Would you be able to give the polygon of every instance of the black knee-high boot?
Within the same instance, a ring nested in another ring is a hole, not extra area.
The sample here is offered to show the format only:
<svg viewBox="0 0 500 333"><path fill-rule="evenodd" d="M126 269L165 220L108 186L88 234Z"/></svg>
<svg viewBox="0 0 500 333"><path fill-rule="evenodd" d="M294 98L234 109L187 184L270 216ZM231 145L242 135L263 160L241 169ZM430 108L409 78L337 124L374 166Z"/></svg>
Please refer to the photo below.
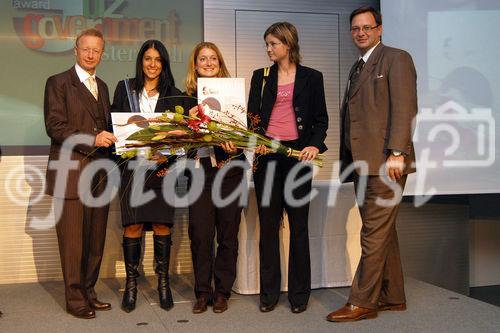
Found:
<svg viewBox="0 0 500 333"><path fill-rule="evenodd" d="M156 267L155 266L155 271L158 276L158 289L160 301L160 307L168 311L174 306L172 295L169 284L169 272L170 249L172 244L171 239L171 235L162 236L158 235L154 235L154 255Z"/></svg>
<svg viewBox="0 0 500 333"><path fill-rule="evenodd" d="M123 250L125 263L126 275L126 284L122 302L122 309L128 313L134 310L135 308L137 296L137 282L136 280L139 275L138 269L141 253L141 238L130 238L123 236Z"/></svg>

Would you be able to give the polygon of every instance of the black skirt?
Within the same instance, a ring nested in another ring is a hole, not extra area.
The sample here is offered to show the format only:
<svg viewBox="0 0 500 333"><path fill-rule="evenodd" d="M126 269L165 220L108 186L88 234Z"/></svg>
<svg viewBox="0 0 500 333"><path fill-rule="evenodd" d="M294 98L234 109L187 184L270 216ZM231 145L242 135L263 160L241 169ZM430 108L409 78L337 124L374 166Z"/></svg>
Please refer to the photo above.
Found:
<svg viewBox="0 0 500 333"><path fill-rule="evenodd" d="M145 176L146 180L143 184L133 185L134 170L127 169L128 163L127 161L120 166L121 172L120 201L122 226L125 227L129 225L140 224L144 224L144 230L151 230L153 224L160 224L172 226L174 217L174 207L168 204L164 198L162 191L162 186L164 174L168 167L172 163L159 165L156 169L147 172ZM142 192L148 192L153 191L154 195L153 199L142 205L132 207L131 202L131 195L135 192L136 194Z"/></svg>

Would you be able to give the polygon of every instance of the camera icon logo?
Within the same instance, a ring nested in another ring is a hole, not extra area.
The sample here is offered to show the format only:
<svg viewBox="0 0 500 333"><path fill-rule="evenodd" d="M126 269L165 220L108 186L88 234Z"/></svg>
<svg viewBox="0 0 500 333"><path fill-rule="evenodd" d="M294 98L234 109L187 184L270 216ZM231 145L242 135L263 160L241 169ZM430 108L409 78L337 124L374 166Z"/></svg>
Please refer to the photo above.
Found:
<svg viewBox="0 0 500 333"><path fill-rule="evenodd" d="M414 139L415 144L422 150L430 149L432 154L439 154L442 167L489 167L495 162L495 121L492 115L492 110L488 108L473 108L469 111L461 105L453 101L448 101L434 110L430 108L423 108L416 118L417 124Z"/></svg>

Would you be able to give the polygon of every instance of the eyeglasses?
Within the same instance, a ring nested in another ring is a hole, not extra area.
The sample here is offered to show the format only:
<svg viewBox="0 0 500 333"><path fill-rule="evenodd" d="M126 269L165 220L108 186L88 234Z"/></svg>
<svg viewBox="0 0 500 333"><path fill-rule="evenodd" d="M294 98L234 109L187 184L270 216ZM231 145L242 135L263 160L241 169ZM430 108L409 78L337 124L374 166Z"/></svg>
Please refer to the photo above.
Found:
<svg viewBox="0 0 500 333"><path fill-rule="evenodd" d="M103 50L98 49L84 48L77 47L82 53L87 54L93 53L97 55L101 54Z"/></svg>
<svg viewBox="0 0 500 333"><path fill-rule="evenodd" d="M367 33L374 29L375 29L380 26L378 25L374 26L370 26L366 25L362 27L356 27L358 26L351 27L350 31L351 31L352 34L358 34L361 30L365 33Z"/></svg>
<svg viewBox="0 0 500 333"><path fill-rule="evenodd" d="M275 49L277 46L283 44L280 42L269 42L271 43L266 43L262 46L267 50L269 46L270 47L273 49Z"/></svg>

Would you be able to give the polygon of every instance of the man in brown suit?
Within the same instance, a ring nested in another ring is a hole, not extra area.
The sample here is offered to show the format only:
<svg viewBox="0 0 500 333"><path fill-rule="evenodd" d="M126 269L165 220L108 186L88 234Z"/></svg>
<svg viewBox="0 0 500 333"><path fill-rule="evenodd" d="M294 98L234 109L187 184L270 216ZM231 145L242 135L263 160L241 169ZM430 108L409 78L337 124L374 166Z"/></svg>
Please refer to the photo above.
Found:
<svg viewBox="0 0 500 333"><path fill-rule="evenodd" d="M92 197L99 197L106 185L106 174L102 169L91 179L81 179L84 168L92 162L109 156L107 148L117 139L107 131L109 118L109 100L108 89L105 83L95 76L95 70L101 59L104 49L104 40L101 32L95 29L89 29L82 32L77 38L74 50L76 58L75 66L64 72L51 77L46 81L44 101L44 113L46 130L51 142L46 179L46 193L53 196L58 242L65 287L66 310L75 317L88 319L95 317L95 310L110 310L112 305L98 301L94 289L98 276L104 245L109 204L106 202L98 207L89 207L80 200L78 191L79 183L90 186ZM74 140L76 134L87 134L87 146L83 141L68 148L66 139ZM70 156L71 160L63 161L65 156Z"/></svg>
<svg viewBox="0 0 500 333"><path fill-rule="evenodd" d="M382 30L381 15L373 7L365 6L352 12L350 16L352 38L360 53L360 57L351 70L341 111L341 181L354 181L362 221L361 240L362 255L352 284L351 293L347 304L338 310L329 314L327 320L336 322L351 321L376 317L379 310L406 310L406 304L403 277L395 222L402 193L408 173L415 172L415 155L412 142L412 123L417 111L416 73L411 56L405 51L385 46L380 41ZM357 167L354 171L348 167L354 163Z"/></svg>

